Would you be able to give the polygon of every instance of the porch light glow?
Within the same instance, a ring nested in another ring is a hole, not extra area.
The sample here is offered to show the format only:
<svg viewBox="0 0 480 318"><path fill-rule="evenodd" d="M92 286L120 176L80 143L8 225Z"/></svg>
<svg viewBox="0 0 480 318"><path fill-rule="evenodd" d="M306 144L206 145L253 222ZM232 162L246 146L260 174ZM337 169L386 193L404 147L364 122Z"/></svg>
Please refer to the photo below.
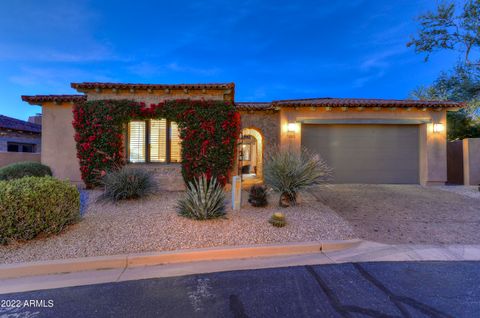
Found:
<svg viewBox="0 0 480 318"><path fill-rule="evenodd" d="M437 124L433 124L433 132L438 133L442 132L446 129L445 128L444 124L440 123L435 123Z"/></svg>
<svg viewBox="0 0 480 318"><path fill-rule="evenodd" d="M298 130L298 124L296 123L288 123L287 130L287 132L292 133L296 133Z"/></svg>

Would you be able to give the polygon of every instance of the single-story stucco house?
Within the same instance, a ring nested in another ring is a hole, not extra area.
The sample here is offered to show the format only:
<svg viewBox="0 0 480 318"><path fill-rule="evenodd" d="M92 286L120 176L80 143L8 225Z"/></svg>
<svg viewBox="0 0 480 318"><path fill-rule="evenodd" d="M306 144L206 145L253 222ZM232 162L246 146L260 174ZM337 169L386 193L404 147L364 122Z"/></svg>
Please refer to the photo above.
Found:
<svg viewBox="0 0 480 318"><path fill-rule="evenodd" d="M140 84L83 82L70 85L82 95L46 95L22 96L23 100L31 104L43 106L42 145L41 162L51 167L56 177L81 183L74 134L72 108L76 101L107 99L129 99L150 104L170 99L192 99L221 100L233 102L241 115L242 131L234 175L241 174L246 178L262 179L264 154L277 145L297 149L304 147L320 154L334 170L335 182L344 183L421 184L426 185L444 184L447 180L446 135L446 112L457 110L463 105L454 102L440 101L334 98L321 98L260 102L234 102L235 84ZM176 123L160 120L151 120L143 122L131 122L126 133L126 156L127 162L144 165L160 175L181 179L178 164L181 152Z"/></svg>
<svg viewBox="0 0 480 318"><path fill-rule="evenodd" d="M23 161L39 161L40 159L39 153L41 152L41 124L35 123L35 122L26 121L2 115L0 115L0 167L13 163ZM38 120L35 117L31 117L32 121Z"/></svg>

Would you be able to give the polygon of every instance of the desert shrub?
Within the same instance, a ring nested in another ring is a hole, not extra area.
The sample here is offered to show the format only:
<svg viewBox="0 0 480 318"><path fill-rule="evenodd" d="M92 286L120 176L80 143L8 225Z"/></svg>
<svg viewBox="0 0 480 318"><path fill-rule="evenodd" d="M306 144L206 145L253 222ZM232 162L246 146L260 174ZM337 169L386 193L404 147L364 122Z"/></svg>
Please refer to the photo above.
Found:
<svg viewBox="0 0 480 318"><path fill-rule="evenodd" d="M264 173L265 183L275 191L280 193L279 205L284 207L290 204L296 205L297 193L307 188L327 182L331 180L332 170L321 158L318 154L312 153L304 148L299 151L295 151L291 149L279 149L267 154L264 169Z"/></svg>
<svg viewBox="0 0 480 318"><path fill-rule="evenodd" d="M263 207L268 205L267 195L268 195L267 187L266 187L262 185L254 185L250 188L248 201L252 206L257 207Z"/></svg>
<svg viewBox="0 0 480 318"><path fill-rule="evenodd" d="M104 191L99 200L106 200L116 202L120 200L138 199L154 193L158 187L152 176L147 170L138 168L128 167L123 167L121 169L109 172L102 178L102 183L104 187Z"/></svg>
<svg viewBox="0 0 480 318"><path fill-rule="evenodd" d="M56 234L63 230L66 226L75 222L80 218L80 197L79 192L76 187L65 181L61 181L48 176L46 177L26 177L19 179L4 181L0 181L0 242L4 244L11 240L27 240L32 239L40 234Z"/></svg>
<svg viewBox="0 0 480 318"><path fill-rule="evenodd" d="M189 182L185 197L178 201L177 206L178 214L182 216L194 219L201 220L219 218L225 216L225 194L222 186L215 178L211 178L209 182L204 174L200 178L194 179L194 182Z"/></svg>
<svg viewBox="0 0 480 318"><path fill-rule="evenodd" d="M31 162L25 161L27 162L20 162L11 164L0 168L0 180L9 180L21 178L28 176L38 176L36 177L51 176L52 174L51 169L47 166L37 162Z"/></svg>

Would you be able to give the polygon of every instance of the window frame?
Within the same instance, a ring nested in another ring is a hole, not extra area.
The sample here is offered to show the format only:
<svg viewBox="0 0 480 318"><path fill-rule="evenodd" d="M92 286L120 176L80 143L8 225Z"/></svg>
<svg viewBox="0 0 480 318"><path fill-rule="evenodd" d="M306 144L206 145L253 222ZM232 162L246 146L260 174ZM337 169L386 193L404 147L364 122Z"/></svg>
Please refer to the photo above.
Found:
<svg viewBox="0 0 480 318"><path fill-rule="evenodd" d="M138 122L145 122L145 162L130 162L130 150L129 146L130 140L129 128L130 122L126 124L125 142L125 146L126 160L128 164L150 164L154 165L177 164L181 164L181 157L179 162L171 162L171 148L172 144L171 133L171 125L172 121L166 119L166 146L165 155L166 159L165 162L151 161L150 154L151 120L147 119L148 120L131 120Z"/></svg>
<svg viewBox="0 0 480 318"><path fill-rule="evenodd" d="M36 147L37 145L33 143L18 142L12 141L7 141L7 152L26 153L36 153ZM17 151L12 151L8 150L10 146L17 146ZM31 147L32 151L24 151L25 147Z"/></svg>

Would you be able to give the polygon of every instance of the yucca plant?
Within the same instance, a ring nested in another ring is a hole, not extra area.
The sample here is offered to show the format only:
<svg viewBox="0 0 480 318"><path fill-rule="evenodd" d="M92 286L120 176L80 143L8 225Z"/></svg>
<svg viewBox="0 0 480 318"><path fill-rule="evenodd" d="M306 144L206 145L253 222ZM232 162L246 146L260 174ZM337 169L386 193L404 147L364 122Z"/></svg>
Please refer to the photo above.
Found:
<svg viewBox="0 0 480 318"><path fill-rule="evenodd" d="M104 193L98 198L101 200L107 200L115 202L120 200L137 199L154 193L157 188L157 185L152 176L147 170L129 167L125 167L105 174L101 181L104 187Z"/></svg>
<svg viewBox="0 0 480 318"><path fill-rule="evenodd" d="M177 204L178 215L198 220L203 220L224 217L226 213L225 208L225 197L224 190L221 184L217 182L216 178L211 178L209 182L206 176L202 175L200 178L196 178L193 183L189 181L186 193L184 198L180 199Z"/></svg>
<svg viewBox="0 0 480 318"><path fill-rule="evenodd" d="M332 181L332 170L320 156L311 152L305 148L299 151L295 151L291 149L277 149L266 156L264 171L264 175L265 183L275 191L280 193L279 205L283 207L296 204L297 193L307 188Z"/></svg>

